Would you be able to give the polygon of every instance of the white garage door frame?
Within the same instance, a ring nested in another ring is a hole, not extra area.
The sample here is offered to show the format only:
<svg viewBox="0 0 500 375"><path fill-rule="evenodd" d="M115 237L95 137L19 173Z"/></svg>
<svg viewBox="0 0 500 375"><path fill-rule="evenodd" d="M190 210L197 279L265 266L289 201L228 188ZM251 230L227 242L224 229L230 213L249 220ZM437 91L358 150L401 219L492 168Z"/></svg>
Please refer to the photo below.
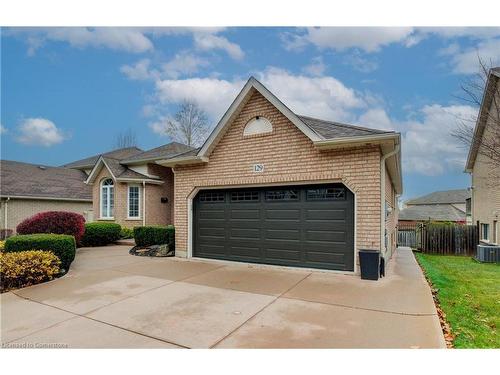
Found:
<svg viewBox="0 0 500 375"><path fill-rule="evenodd" d="M187 258L198 259L206 261L223 262L233 264L245 264L245 262L241 262L213 259L193 257L193 229L194 225L193 204L194 199L200 190L212 190L240 188L287 186L336 183L341 183L354 194L354 245L353 249L354 263L354 271L346 271L319 269L309 269L312 271L329 272L347 274L358 274L358 267L356 259L357 237L357 194L346 182L338 179L329 179L325 180L291 181L272 183L233 185L201 186L196 186L187 198L188 218L188 229ZM254 266L286 268L291 269L309 270L308 268L285 266L262 264L251 264Z"/></svg>

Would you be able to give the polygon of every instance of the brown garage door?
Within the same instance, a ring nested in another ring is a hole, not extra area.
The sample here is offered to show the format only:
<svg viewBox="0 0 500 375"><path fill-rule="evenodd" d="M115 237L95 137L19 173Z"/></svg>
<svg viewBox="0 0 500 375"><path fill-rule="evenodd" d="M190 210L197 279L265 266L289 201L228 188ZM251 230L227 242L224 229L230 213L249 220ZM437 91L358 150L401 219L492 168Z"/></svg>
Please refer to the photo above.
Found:
<svg viewBox="0 0 500 375"><path fill-rule="evenodd" d="M194 256L198 257L279 265L354 271L354 196L344 185L340 184L254 188L222 190L203 190L198 193L194 201Z"/></svg>

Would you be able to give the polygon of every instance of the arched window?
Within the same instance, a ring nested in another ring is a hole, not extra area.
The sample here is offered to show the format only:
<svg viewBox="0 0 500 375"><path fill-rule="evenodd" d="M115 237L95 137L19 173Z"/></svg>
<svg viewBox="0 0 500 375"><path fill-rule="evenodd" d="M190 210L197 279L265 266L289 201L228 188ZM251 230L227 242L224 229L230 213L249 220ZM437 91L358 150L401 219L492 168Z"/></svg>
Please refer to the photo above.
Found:
<svg viewBox="0 0 500 375"><path fill-rule="evenodd" d="M271 122L267 119L265 118L260 116L256 116L256 117L250 120L247 124L244 129L243 135L245 136L259 134L272 132L273 128Z"/></svg>
<svg viewBox="0 0 500 375"><path fill-rule="evenodd" d="M114 183L112 179L109 178L102 181L101 186L101 218L113 218L114 196Z"/></svg>

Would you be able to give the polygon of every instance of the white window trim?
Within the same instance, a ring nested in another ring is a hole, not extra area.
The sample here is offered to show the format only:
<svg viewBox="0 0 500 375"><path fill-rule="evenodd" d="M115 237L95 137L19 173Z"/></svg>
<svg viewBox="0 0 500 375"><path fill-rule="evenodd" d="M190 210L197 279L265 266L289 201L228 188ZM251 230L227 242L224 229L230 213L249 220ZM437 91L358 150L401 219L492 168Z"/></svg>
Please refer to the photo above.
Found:
<svg viewBox="0 0 500 375"><path fill-rule="evenodd" d="M482 241L487 242L491 241L490 240L490 228L489 223L481 223L480 226L480 230L481 234L480 236ZM487 237L484 237L484 228L487 228Z"/></svg>
<svg viewBox="0 0 500 375"><path fill-rule="evenodd" d="M114 215L112 216L104 216L103 213L103 204L102 206L103 198L103 190L104 184L103 186L104 181L108 180L110 178L106 178L101 181L100 186L100 199L99 204L100 208L99 213L100 211L100 220L114 220ZM108 208L110 205L110 195L108 198ZM114 189L115 185L113 180L113 186L112 184L113 190L113 196L114 194ZM107 186L107 190L109 191L111 186ZM114 211L114 206L113 209Z"/></svg>
<svg viewBox="0 0 500 375"><path fill-rule="evenodd" d="M141 218L141 213L142 205L141 200L142 194L141 189L141 185L137 184L128 184L127 187L127 219L130 220L140 220ZM138 209L139 215L137 216L129 216L130 212L130 187L138 187L139 196L138 197Z"/></svg>

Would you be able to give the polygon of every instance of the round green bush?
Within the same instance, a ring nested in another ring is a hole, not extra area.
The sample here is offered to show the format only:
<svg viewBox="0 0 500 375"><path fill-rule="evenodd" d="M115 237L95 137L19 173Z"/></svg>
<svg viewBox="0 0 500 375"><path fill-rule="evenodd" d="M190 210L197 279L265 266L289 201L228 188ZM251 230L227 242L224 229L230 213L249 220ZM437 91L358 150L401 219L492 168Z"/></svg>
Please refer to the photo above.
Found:
<svg viewBox="0 0 500 375"><path fill-rule="evenodd" d="M18 235L8 238L5 242L4 252L16 252L32 250L39 250L50 251L60 259L63 272L67 272L71 264L75 257L76 251L76 246L75 239L72 235L56 234L29 234L27 235Z"/></svg>
<svg viewBox="0 0 500 375"><path fill-rule="evenodd" d="M119 224L113 223L95 222L85 224L85 232L83 237L82 242L84 246L104 246L112 243L120 239L121 227Z"/></svg>

